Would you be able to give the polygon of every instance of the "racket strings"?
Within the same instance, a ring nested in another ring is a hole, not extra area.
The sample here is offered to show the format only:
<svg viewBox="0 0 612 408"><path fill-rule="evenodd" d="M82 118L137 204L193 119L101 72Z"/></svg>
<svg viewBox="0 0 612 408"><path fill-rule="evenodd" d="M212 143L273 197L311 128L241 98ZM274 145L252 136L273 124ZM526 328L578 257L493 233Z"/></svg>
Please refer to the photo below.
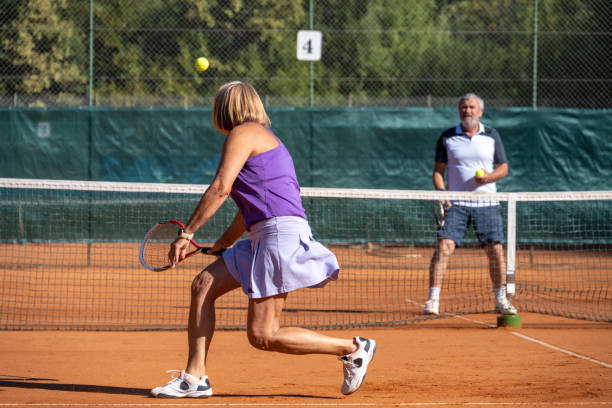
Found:
<svg viewBox="0 0 612 408"><path fill-rule="evenodd" d="M177 237L179 227L175 224L169 223L167 224L160 224L148 234L143 248L142 255L143 260L150 268L163 268L169 265L168 254L170 249L170 245Z"/></svg>

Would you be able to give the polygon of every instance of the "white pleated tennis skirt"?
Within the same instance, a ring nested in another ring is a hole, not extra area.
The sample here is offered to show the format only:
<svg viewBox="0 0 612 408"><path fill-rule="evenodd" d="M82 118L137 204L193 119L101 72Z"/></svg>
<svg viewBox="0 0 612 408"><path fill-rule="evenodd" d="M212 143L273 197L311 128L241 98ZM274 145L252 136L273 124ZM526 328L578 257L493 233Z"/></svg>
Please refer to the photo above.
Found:
<svg viewBox="0 0 612 408"><path fill-rule="evenodd" d="M223 253L223 258L230 274L240 283L245 294L251 298L263 298L303 288L317 288L325 286L330 280L337 280L340 268L335 255L312 237L311 229L307 221L301 217L283 216L264 220L252 226L247 239L238 241L234 246Z"/></svg>

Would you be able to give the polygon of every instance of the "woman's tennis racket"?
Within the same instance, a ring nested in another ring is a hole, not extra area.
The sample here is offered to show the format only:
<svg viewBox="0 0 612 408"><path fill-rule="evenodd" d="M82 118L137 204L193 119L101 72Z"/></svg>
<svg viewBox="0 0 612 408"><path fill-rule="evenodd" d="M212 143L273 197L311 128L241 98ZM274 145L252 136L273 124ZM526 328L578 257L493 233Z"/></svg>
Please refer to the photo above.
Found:
<svg viewBox="0 0 612 408"><path fill-rule="evenodd" d="M442 200L435 200L432 204L432 210L438 229L442 228L444 225L445 220L444 219L445 215L445 211L444 204Z"/></svg>
<svg viewBox="0 0 612 408"><path fill-rule="evenodd" d="M180 221L174 220L169 220L160 222L151 228L146 234L140 247L140 260L143 266L150 270L157 272L167 270L170 266L168 255L170 244L177 239L179 232L184 226ZM191 239L189 251L183 260L197 253L205 253L212 248L201 246ZM212 254L218 256L224 251L219 251Z"/></svg>

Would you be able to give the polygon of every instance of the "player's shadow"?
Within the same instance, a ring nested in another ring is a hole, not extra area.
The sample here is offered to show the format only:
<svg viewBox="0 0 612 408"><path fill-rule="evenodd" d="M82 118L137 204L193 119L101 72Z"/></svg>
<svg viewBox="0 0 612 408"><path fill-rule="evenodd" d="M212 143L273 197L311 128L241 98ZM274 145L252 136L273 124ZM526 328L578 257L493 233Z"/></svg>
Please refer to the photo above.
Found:
<svg viewBox="0 0 612 408"><path fill-rule="evenodd" d="M51 379L27 378L22 380L0 380L0 388L13 388L36 389L59 391L82 392L111 394L130 395L148 395L149 389L93 385L60 383L40 382L41 381L56 381Z"/></svg>
<svg viewBox="0 0 612 408"><path fill-rule="evenodd" d="M214 394L214 398L242 398L275 397L298 398L326 399L342 399L341 397L321 396L314 395L292 394Z"/></svg>
<svg viewBox="0 0 612 408"><path fill-rule="evenodd" d="M42 378L13 377L10 379L0 379L0 389L5 388L13 388L36 389L59 391L96 393L108 394L149 396L150 389L92 385L80 384L72 384L52 382L40 382L43 381L58 381L54 379ZM339 399L336 397L296 394L214 394L214 398L246 398L269 397L304 398L325 399ZM9 377L0 374L0 377Z"/></svg>

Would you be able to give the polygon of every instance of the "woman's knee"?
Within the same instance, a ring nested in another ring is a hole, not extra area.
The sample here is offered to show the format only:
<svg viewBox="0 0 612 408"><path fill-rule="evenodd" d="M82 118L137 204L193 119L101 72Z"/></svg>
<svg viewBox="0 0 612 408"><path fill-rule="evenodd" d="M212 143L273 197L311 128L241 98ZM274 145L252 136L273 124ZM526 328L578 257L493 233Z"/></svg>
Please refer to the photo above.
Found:
<svg viewBox="0 0 612 408"><path fill-rule="evenodd" d="M275 331L270 328L260 327L247 327L247 336L250 344L254 347L261 350L271 350L272 348Z"/></svg>
<svg viewBox="0 0 612 408"><path fill-rule="evenodd" d="M234 289L239 287L240 285L230 274L222 258L219 258L209 265L192 280L191 291L192 297L197 296L205 296L213 300Z"/></svg>
<svg viewBox="0 0 612 408"><path fill-rule="evenodd" d="M193 279L191 287L191 292L192 296L204 296L208 295L211 291L214 282L214 278L207 270L203 270Z"/></svg>

